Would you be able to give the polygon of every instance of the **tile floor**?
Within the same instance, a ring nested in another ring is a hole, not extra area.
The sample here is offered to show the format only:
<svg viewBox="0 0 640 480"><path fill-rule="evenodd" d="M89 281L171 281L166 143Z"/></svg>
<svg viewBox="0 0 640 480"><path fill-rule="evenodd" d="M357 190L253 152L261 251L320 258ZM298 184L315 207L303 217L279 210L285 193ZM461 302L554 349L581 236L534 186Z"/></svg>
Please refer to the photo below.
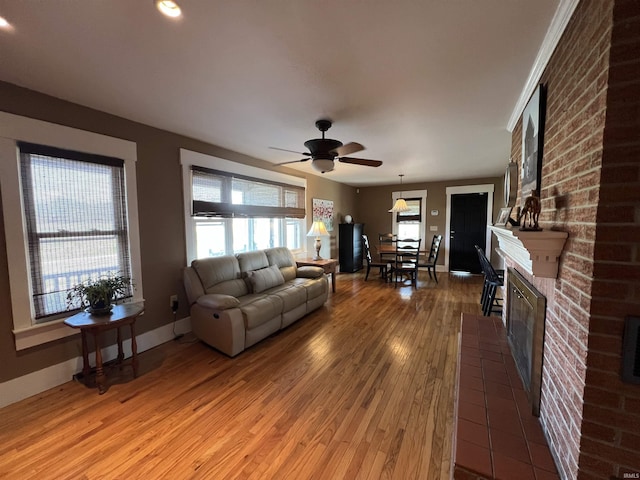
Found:
<svg viewBox="0 0 640 480"><path fill-rule="evenodd" d="M458 388L458 400L455 475L456 480L484 479L519 480L558 480L559 476L537 417L532 415L528 400L507 343L506 332L499 317L487 317L464 314L462 322L462 335L460 359L460 376Z"/></svg>

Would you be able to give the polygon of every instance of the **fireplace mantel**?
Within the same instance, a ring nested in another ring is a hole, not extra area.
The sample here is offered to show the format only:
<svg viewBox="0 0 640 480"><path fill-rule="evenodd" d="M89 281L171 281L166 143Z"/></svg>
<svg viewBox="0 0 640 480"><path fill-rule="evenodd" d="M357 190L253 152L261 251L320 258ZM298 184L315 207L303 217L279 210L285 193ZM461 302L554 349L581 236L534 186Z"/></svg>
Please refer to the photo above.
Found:
<svg viewBox="0 0 640 480"><path fill-rule="evenodd" d="M567 232L547 230L537 231L521 231L502 227L488 226L498 239L499 245L497 251L501 256L509 258L522 267L525 271L538 277L557 278L558 268L558 262L568 236Z"/></svg>

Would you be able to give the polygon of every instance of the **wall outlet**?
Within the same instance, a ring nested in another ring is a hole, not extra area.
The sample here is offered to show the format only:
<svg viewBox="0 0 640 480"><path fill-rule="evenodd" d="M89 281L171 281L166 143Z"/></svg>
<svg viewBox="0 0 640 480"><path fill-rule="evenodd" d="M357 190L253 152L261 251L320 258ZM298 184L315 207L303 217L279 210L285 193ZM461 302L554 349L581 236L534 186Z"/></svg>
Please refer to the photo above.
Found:
<svg viewBox="0 0 640 480"><path fill-rule="evenodd" d="M170 296L170 308L174 311L176 311L178 307L178 296L174 294Z"/></svg>

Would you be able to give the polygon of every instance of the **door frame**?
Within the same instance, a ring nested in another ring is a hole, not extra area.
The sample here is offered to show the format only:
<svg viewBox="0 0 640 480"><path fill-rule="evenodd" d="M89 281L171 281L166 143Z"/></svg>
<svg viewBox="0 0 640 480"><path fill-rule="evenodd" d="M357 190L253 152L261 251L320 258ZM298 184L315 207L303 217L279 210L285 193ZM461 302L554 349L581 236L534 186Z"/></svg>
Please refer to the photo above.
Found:
<svg viewBox="0 0 640 480"><path fill-rule="evenodd" d="M481 184L474 185L450 187L446 187L446 212L445 249L446 253L445 258L445 271L449 272L450 238L451 197L451 196L457 194L482 193L487 193L487 223L485 243L483 247L485 252L491 252L491 245L492 233L488 226L492 225L493 201L493 195L495 188L495 184Z"/></svg>

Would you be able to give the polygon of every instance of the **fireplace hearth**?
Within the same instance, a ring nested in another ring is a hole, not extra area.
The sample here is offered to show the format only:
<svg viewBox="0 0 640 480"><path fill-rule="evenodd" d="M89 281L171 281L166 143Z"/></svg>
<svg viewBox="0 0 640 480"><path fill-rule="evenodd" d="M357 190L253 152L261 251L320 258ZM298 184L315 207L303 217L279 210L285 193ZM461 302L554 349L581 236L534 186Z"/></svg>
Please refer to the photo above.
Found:
<svg viewBox="0 0 640 480"><path fill-rule="evenodd" d="M506 318L507 336L511 351L529 399L533 415L539 416L541 391L545 321L546 299L537 289L514 268L508 268L507 277L507 297Z"/></svg>

